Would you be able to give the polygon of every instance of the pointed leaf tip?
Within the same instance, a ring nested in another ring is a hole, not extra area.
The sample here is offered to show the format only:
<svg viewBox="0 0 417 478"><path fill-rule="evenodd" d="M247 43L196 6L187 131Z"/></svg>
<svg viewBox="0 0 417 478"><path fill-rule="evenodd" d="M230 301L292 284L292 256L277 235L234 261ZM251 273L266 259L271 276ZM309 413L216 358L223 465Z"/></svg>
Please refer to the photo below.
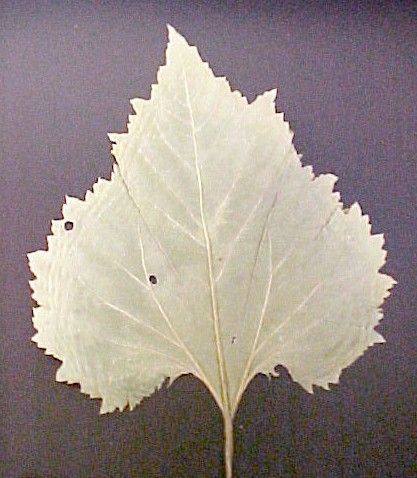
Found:
<svg viewBox="0 0 417 478"><path fill-rule="evenodd" d="M177 33L176 29L170 24L166 24L167 29L168 31L168 35L175 34L173 33Z"/></svg>
<svg viewBox="0 0 417 478"><path fill-rule="evenodd" d="M169 24L167 24L168 34L168 41L169 39L168 47L169 45L169 44L174 43L180 41L188 45L188 43L184 37L172 26Z"/></svg>

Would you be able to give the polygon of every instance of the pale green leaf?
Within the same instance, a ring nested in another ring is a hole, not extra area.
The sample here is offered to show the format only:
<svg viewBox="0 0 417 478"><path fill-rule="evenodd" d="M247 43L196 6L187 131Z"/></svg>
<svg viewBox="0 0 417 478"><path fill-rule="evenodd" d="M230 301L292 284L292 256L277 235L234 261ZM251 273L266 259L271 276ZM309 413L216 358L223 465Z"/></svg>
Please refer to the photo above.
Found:
<svg viewBox="0 0 417 478"><path fill-rule="evenodd" d="M47 250L29 254L30 266L37 279L32 281L33 295L40 307L34 309L35 340L39 346L62 361L56 380L80 384L83 392L102 399L102 413L134 406L160 386L167 376L172 380L183 374L192 373L207 386L224 414L233 418L242 395L252 378L259 373L274 375L276 365L286 366L294 380L311 392L314 385L325 387L338 381L341 370L353 362L368 347L384 340L374 329L383 315L379 308L394 280L378 271L385 262L382 235L371 236L369 221L357 204L345 210L333 188L337 178L331 174L315 177L310 167L303 167L292 143L293 136L283 116L275 111L275 90L264 93L251 104L223 78L217 78L183 37L171 28L165 66L161 67L149 101L137 99L131 101L136 113L129 118L128 133L110 135L116 162L110 181L99 180L83 201L68 197L63 208L63 220L53 221Z"/></svg>

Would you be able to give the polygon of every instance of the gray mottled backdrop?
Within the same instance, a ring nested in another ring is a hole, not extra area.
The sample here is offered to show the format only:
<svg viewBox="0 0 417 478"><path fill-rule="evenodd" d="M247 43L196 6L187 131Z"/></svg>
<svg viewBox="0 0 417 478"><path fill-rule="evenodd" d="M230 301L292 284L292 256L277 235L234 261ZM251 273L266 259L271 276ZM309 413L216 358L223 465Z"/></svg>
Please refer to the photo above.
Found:
<svg viewBox="0 0 417 478"><path fill-rule="evenodd" d="M187 376L145 400L135 411L98 416L99 403L81 394L78 388L54 382L58 362L43 355L30 340L33 333L26 252L45 248L50 219L59 217L64 194L82 197L100 175L108 178L112 163L107 132L123 132L130 109L128 99L138 96L148 98L166 47L166 22L174 25L210 62L216 75L224 75L251 100L262 91L278 86L278 108L284 111L295 133L295 142L305 164L312 164L316 173L332 172L341 177L337 186L346 205L358 200L373 222L375 232L385 232L389 257L384 270L400 282L385 306L385 319L379 328L388 343L374 347L342 375L341 383L329 392L319 390L311 397L285 374L279 379L256 378L246 392L236 419L236 477L416 477L417 387L416 378L417 350L416 212L417 204L417 5L415 1L368 2L244 1L240 2L144 1L0 1L0 304L0 475L7 478L140 477L222 477L222 426L220 414L202 384Z"/></svg>

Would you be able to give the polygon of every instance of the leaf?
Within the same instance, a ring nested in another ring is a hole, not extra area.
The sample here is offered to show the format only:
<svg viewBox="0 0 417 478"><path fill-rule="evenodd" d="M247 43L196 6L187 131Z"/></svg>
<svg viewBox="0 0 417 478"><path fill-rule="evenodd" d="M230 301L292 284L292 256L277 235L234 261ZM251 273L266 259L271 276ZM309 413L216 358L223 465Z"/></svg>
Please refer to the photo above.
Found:
<svg viewBox="0 0 417 478"><path fill-rule="evenodd" d="M314 385L326 388L339 380L340 372L362 354L367 347L384 340L374 329L382 317L380 306L395 281L378 271L386 260L382 235L371 235L369 221L357 204L345 210L333 188L337 178L330 174L315 177L310 167L303 167L292 143L293 135L282 115L275 112L275 90L264 93L251 104L237 91L232 91L226 79L215 77L209 67L175 30L170 27L165 66L161 67L149 101L138 99L131 101L136 114L129 117L128 133L110 135L116 160L110 182L100 179L82 201L68 196L63 207L63 220L52 221L52 235L48 237L48 250L29 254L29 266L36 277L30 284L39 307L34 309L35 343L62 361L56 380L81 384L81 391L102 400L101 413L134 406L160 386L167 376L171 381L183 374L193 374L205 384L221 409L225 422L227 476L231 476L232 420L245 389L256 374L274 375L277 364L285 366L295 380L311 393Z"/></svg>

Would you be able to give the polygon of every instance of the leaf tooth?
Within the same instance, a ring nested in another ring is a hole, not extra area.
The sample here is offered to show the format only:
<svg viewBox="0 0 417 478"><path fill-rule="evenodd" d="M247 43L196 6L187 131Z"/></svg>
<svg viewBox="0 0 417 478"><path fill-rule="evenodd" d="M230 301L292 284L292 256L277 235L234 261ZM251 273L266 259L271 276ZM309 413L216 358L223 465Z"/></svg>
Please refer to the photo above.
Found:
<svg viewBox="0 0 417 478"><path fill-rule="evenodd" d="M33 336L31 340L35 343L36 343L37 347L44 350L45 355L54 356L52 357L58 358L54 352L54 350L49 347L48 346L46 342L47 342L47 337L45 340L45 337L39 332Z"/></svg>
<svg viewBox="0 0 417 478"><path fill-rule="evenodd" d="M334 384L334 385L338 384L340 380L340 376L342 371L342 369L339 369L339 370L328 378L329 384Z"/></svg>
<svg viewBox="0 0 417 478"><path fill-rule="evenodd" d="M350 208L349 209L349 214L350 214L359 218L362 216L362 210L360 205L358 202L354 202Z"/></svg>
<svg viewBox="0 0 417 478"><path fill-rule="evenodd" d="M47 236L47 245L48 251L54 250L56 242L59 237L64 235L67 231L65 229L65 222L72 221L71 215L66 214L67 218L55 220L51 220L51 234Z"/></svg>
<svg viewBox="0 0 417 478"><path fill-rule="evenodd" d="M313 384L314 383L310 383L306 384L303 384L302 386L308 393L312 394L314 393Z"/></svg>
<svg viewBox="0 0 417 478"><path fill-rule="evenodd" d="M327 173L323 174L320 174L316 176L314 180L316 184L320 183L325 191L325 192L330 193L332 193L335 186L339 178L335 175L331 173Z"/></svg>
<svg viewBox="0 0 417 478"><path fill-rule="evenodd" d="M29 266L33 274L37 276L43 272L46 268L49 257L46 250L39 250L34 252L27 254Z"/></svg>
<svg viewBox="0 0 417 478"><path fill-rule="evenodd" d="M55 252L57 248L59 243L58 240L59 234L58 232L53 230L53 234L47 236L46 240L47 242L47 251L45 252L49 252L51 253ZM52 258L52 256L48 256L48 260ZM62 220L61 223L63 222Z"/></svg>
<svg viewBox="0 0 417 478"><path fill-rule="evenodd" d="M137 116L138 115L140 114L145 103L147 103L147 100L140 98L134 98L130 100L130 102Z"/></svg>
<svg viewBox="0 0 417 478"><path fill-rule="evenodd" d="M66 382L71 384L78 383L79 377L78 379L74 373L74 369L72 371L65 360L58 369L56 373L56 380L59 382Z"/></svg>
<svg viewBox="0 0 417 478"><path fill-rule="evenodd" d="M382 344L386 343L386 340L382 335L375 331L373 331L374 333L374 341L372 345L375 344Z"/></svg>
<svg viewBox="0 0 417 478"><path fill-rule="evenodd" d="M310 165L305 165L307 166L303 166L302 170L303 170L308 178L309 181L313 181L315 177L313 170L313 167Z"/></svg>
<svg viewBox="0 0 417 478"><path fill-rule="evenodd" d="M32 336L31 341L37 344L38 346L39 344L39 334L38 332L36 333Z"/></svg>
<svg viewBox="0 0 417 478"><path fill-rule="evenodd" d="M64 198L65 204L69 204L78 202L81 200L76 197L68 195L65 195Z"/></svg>
<svg viewBox="0 0 417 478"><path fill-rule="evenodd" d="M128 133L108 133L108 135L107 135L110 141L114 143L119 144L128 138Z"/></svg>
<svg viewBox="0 0 417 478"><path fill-rule="evenodd" d="M65 221L72 220L67 216L71 216L75 209L79 207L80 203L84 202L80 199L72 196L65 196L65 201L62 207L62 211Z"/></svg>
<svg viewBox="0 0 417 478"><path fill-rule="evenodd" d="M97 182L94 184L92 190L94 194L98 194L105 186L108 181L102 178L98 178Z"/></svg>
<svg viewBox="0 0 417 478"><path fill-rule="evenodd" d="M117 143L121 135L118 133L108 133L107 135L109 139L112 143Z"/></svg>
<svg viewBox="0 0 417 478"><path fill-rule="evenodd" d="M128 115L127 129L128 133L132 133L132 132L138 123L139 119L138 114Z"/></svg>
<svg viewBox="0 0 417 478"><path fill-rule="evenodd" d="M379 276L382 277L385 282L385 286L387 290L388 291L389 291L398 283L394 278L387 274L379 273ZM389 293L388 294L389 296Z"/></svg>
<svg viewBox="0 0 417 478"><path fill-rule="evenodd" d="M257 96L250 106L252 108L257 107L261 109L262 113L271 114L275 115L276 111L275 107L275 103L277 94L277 88L268 90L261 94Z"/></svg>
<svg viewBox="0 0 417 478"><path fill-rule="evenodd" d="M99 413L101 415L113 412L116 408L115 406L110 406L107 402L107 401L103 399Z"/></svg>
<svg viewBox="0 0 417 478"><path fill-rule="evenodd" d="M382 246L383 248L385 242L384 235L382 234L375 234L371 236L371 239L374 244L374 247L378 247L382 249Z"/></svg>

